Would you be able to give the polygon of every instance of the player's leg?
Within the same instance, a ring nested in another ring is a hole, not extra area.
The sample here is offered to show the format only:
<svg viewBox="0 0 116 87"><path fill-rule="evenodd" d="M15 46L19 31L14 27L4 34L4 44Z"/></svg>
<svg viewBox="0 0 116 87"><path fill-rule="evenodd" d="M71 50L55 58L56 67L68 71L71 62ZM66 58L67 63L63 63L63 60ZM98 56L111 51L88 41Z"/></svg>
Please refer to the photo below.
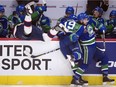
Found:
<svg viewBox="0 0 116 87"><path fill-rule="evenodd" d="M68 43L69 43L66 38L68 37L64 37L63 39L60 39L59 43L60 45L60 49L64 57L67 59L67 55L71 55L71 52L69 48Z"/></svg>
<svg viewBox="0 0 116 87"><path fill-rule="evenodd" d="M95 49L96 51L95 47L97 46L93 45L94 46L90 45L92 46L82 46L83 57L83 61L79 67L77 68L75 72L77 80L79 78L82 83L83 81L84 85L88 85L88 81L82 79L82 76L85 71L86 70L87 70L89 64L91 63L91 59L92 59L95 53Z"/></svg>
<svg viewBox="0 0 116 87"><path fill-rule="evenodd" d="M103 77L103 84L106 84L108 82L114 83L114 79L110 79L108 76L108 62L109 60L107 56L106 52L103 52L97 49L96 51L95 58L97 58L100 62L101 60L101 69Z"/></svg>
<svg viewBox="0 0 116 87"><path fill-rule="evenodd" d="M76 61L75 61L75 66L71 68L73 69L73 72L74 72L73 80L72 81L71 84L76 84L76 85L88 85L88 81L82 79L82 76L85 71L87 69L88 66L88 64L85 64L83 63L83 54L82 54L80 47L78 43L77 44L73 44L72 46L70 46L70 48L72 51L73 56ZM86 56L85 54L84 56ZM76 46L75 46L76 45ZM87 51L86 51L87 52ZM88 53L87 54L88 54ZM88 56L87 57L88 57Z"/></svg>
<svg viewBox="0 0 116 87"><path fill-rule="evenodd" d="M79 65L75 65L76 66L72 67L72 69L74 73L74 74L71 84L82 85L88 85L88 81L82 79L82 76L85 71L85 69L89 66L86 64L81 63L81 61L77 64ZM80 63L81 64L79 64L79 63Z"/></svg>

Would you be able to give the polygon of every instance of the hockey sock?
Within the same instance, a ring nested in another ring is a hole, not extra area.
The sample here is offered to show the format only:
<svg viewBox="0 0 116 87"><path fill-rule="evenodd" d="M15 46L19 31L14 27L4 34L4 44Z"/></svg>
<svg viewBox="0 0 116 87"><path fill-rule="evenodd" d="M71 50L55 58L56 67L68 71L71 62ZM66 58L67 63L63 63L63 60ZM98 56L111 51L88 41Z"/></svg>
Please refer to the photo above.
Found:
<svg viewBox="0 0 116 87"><path fill-rule="evenodd" d="M101 70L103 74L103 75L107 76L108 74L108 64L104 65L101 66Z"/></svg>
<svg viewBox="0 0 116 87"><path fill-rule="evenodd" d="M84 70L79 67L74 71L75 76L73 77L77 80L81 77L84 72Z"/></svg>

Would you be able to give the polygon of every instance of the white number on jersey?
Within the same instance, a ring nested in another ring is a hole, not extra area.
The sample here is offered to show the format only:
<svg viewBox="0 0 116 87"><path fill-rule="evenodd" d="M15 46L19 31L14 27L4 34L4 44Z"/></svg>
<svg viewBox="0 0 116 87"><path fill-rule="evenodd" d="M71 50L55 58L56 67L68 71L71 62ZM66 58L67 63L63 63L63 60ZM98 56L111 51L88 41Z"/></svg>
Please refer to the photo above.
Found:
<svg viewBox="0 0 116 87"><path fill-rule="evenodd" d="M65 27L70 31L72 31L74 29L76 22L71 20L65 22Z"/></svg>

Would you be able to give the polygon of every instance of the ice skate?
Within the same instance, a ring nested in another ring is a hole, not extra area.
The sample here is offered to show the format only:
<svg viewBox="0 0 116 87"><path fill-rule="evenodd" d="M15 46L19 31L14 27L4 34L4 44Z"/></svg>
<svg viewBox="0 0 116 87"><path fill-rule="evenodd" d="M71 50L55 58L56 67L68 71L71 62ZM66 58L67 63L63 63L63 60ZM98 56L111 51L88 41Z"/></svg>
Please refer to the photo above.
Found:
<svg viewBox="0 0 116 87"><path fill-rule="evenodd" d="M83 82L81 81L79 80L81 79L77 80L73 79L71 82L71 83L70 87L83 87Z"/></svg>
<svg viewBox="0 0 116 87"><path fill-rule="evenodd" d="M115 80L113 79L111 79L107 76L103 76L103 85L106 85L107 83L114 84Z"/></svg>
<svg viewBox="0 0 116 87"><path fill-rule="evenodd" d="M82 81L83 85L88 86L88 81L82 79L82 78L81 76L80 81L81 83Z"/></svg>

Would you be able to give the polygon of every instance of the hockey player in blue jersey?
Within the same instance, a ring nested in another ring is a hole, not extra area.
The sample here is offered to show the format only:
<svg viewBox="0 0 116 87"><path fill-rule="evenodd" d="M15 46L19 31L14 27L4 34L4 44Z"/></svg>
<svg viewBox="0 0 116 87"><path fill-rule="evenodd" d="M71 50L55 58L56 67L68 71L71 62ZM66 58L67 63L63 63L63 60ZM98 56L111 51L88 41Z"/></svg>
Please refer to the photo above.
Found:
<svg viewBox="0 0 116 87"><path fill-rule="evenodd" d="M105 24L103 23L105 23L105 19L102 18L103 13L103 9L99 7L96 7L93 11L93 18L94 18L101 23Z"/></svg>
<svg viewBox="0 0 116 87"><path fill-rule="evenodd" d="M34 20L34 23L32 23L38 27L41 27L44 33L48 33L50 31L51 27L51 19L43 14L44 13L42 12L47 10L47 6L46 5L44 6L38 6L38 4L35 8L35 11L39 11L40 15L41 16L37 16Z"/></svg>
<svg viewBox="0 0 116 87"><path fill-rule="evenodd" d="M116 38L116 35L114 31L113 33L113 31L116 26L116 10L112 10L110 13L109 18L110 19L106 20L105 25L107 27L106 34L106 38Z"/></svg>
<svg viewBox="0 0 116 87"><path fill-rule="evenodd" d="M62 23L61 22L63 23L69 19L69 16L74 15L74 8L72 6L68 6L65 11L65 16L58 19L58 23Z"/></svg>
<svg viewBox="0 0 116 87"><path fill-rule="evenodd" d="M92 19L88 17L85 13L80 13L78 16L78 23L79 23L85 26L84 28L80 29L75 32L77 36L77 38L79 38L80 43L82 47L83 55L84 56L83 59L83 63L81 67L83 68L80 69L81 73L80 75L79 72L80 71L75 71L78 73L76 73L78 77L76 77L76 80L78 80L82 75L87 68L90 63L91 63L91 59L94 58L95 58L101 61L101 69L103 77L103 83L110 82L114 82L114 81L113 79L109 79L108 76L108 59L105 53L98 49L97 48L95 40L95 34L93 26L91 26L91 24L95 24L94 22L92 23ZM99 28L100 32L104 32L102 31L105 30L105 27L103 26L100 27L100 26L98 23L99 27L101 28Z"/></svg>
<svg viewBox="0 0 116 87"><path fill-rule="evenodd" d="M93 24L91 22L91 24L96 32L96 37L99 38L97 37L101 38L101 35L100 37L101 33L100 34L99 29L100 27L98 26L103 26L104 25L105 27L104 22L105 24L105 19L102 18L103 13L103 9L99 7L96 7L93 11L93 15L90 16L90 18L94 21L92 22L97 22ZM98 29L98 27L99 27L99 28Z"/></svg>
<svg viewBox="0 0 116 87"><path fill-rule="evenodd" d="M80 70L80 68L82 60L82 53L80 49L80 47L78 41L79 40L75 40L78 38L75 38L75 34L74 36L72 32L74 31L71 29L70 30L71 26L70 28L67 29L69 30L67 31L62 31L57 34L59 38L60 48L61 52L63 53L64 57L70 61L72 68L72 69L74 73L74 77L73 75L74 78L78 76L77 75L75 71L78 70L76 71ZM67 20L67 24L68 22L70 24L71 22L71 25L73 24L77 26L75 27L79 26L81 27L79 28L84 27L75 23L77 22L73 21ZM83 83L78 83L80 82L75 81L75 79L72 80L73 83L75 83L70 85L83 85ZM83 81L80 77L79 81ZM67 26L68 28L69 27L68 23ZM78 66L75 64L78 63ZM67 28L65 29L66 30Z"/></svg>
<svg viewBox="0 0 116 87"><path fill-rule="evenodd" d="M110 34L111 37L115 36L113 34L112 32L113 30L116 25L116 20L114 14L115 16L115 10L113 10L110 14L110 18L111 19L107 20L103 18L102 19L103 9L99 7L96 7L93 11L93 19L94 17L97 21L105 26L106 26L106 33L108 36L110 32L111 33L112 33L112 35ZM97 34L99 38L101 36Z"/></svg>
<svg viewBox="0 0 116 87"><path fill-rule="evenodd" d="M103 24L104 25L108 28L108 27L111 23L114 28L116 25L116 21L115 23L116 18L115 14L116 16L116 10L112 10L110 13L109 18L109 20L107 20L103 18L102 17L103 13L103 9L99 7L96 7L93 11L93 18L95 18L98 22ZM107 30L106 29L106 31L107 31Z"/></svg>
<svg viewBox="0 0 116 87"><path fill-rule="evenodd" d="M103 10L101 8L97 7L93 10L93 17L94 18L90 17L88 24L90 24L93 28L95 32L98 37L102 38L102 40L103 40L101 44L98 44L97 42L96 47L97 48L96 51L95 56L96 60L101 61L101 69L103 76L103 84L106 84L106 82L114 82L114 80L112 79L110 79L106 76L108 76L108 60L109 60L106 53L105 38L105 33L107 29L105 24L105 20L102 18Z"/></svg>
<svg viewBox="0 0 116 87"><path fill-rule="evenodd" d="M16 12L18 16L19 17L21 22L24 22L24 19L26 14L26 10L24 5L18 5L16 8Z"/></svg>
<svg viewBox="0 0 116 87"><path fill-rule="evenodd" d="M41 27L43 32L45 33L49 33L51 29L51 19L48 17L44 15L42 15L40 22L40 27Z"/></svg>
<svg viewBox="0 0 116 87"><path fill-rule="evenodd" d="M13 37L12 36L14 29L15 25L22 23L21 22L21 21L16 11L12 11L14 12L8 17L9 25L9 37Z"/></svg>
<svg viewBox="0 0 116 87"><path fill-rule="evenodd" d="M72 68L72 69L74 73L73 78L71 82L71 86L78 85L88 85L88 81L83 80L81 77L81 75L83 71L80 71L83 69L82 62L83 58L80 46L78 42L78 40L77 36L74 32L80 29L80 30L84 29L84 26L80 24L76 23L77 20L74 15L68 15L70 16L66 19L68 20L62 21L64 22L60 21L62 22L58 25L62 28L61 30L56 28L54 29L61 31L56 35L58 35L60 42L59 40L61 52L63 53L64 57L70 61ZM78 79L77 81L77 77L79 77Z"/></svg>
<svg viewBox="0 0 116 87"><path fill-rule="evenodd" d="M0 6L0 37L3 38L7 37L9 32L8 27L8 20L6 16L4 14L5 10L3 6L1 4Z"/></svg>
<svg viewBox="0 0 116 87"><path fill-rule="evenodd" d="M18 15L16 11L13 11L13 12L8 18L11 28L14 28L14 26L22 22Z"/></svg>

